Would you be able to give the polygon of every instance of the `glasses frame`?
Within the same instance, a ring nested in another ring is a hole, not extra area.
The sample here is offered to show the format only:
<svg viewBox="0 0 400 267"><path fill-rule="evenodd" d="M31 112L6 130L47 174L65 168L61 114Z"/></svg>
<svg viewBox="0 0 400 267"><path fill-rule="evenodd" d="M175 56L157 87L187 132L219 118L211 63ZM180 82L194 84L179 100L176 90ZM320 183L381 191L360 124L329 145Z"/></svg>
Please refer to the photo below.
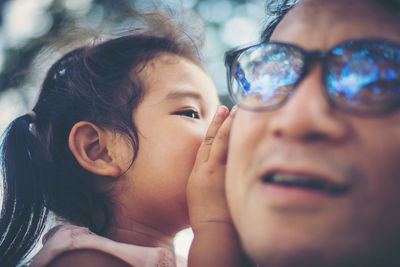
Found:
<svg viewBox="0 0 400 267"><path fill-rule="evenodd" d="M400 52L400 44L385 39L373 38L367 39L348 40L341 42L330 49L325 51L321 50L312 50L308 51L299 46L293 44L281 42L263 42L240 48L235 48L226 52L225 55L225 64L227 72L227 82L229 94L234 103L245 109L253 111L265 111L274 110L284 105L295 91L297 87L309 73L314 65L317 63L321 64L322 71L321 80L322 90L330 105L347 113L362 116L379 116L391 113L400 108L400 102L381 111L361 111L339 103L333 100L328 91L327 79L326 79L328 71L327 64L334 50L342 46L350 44L355 45L369 43L374 43L385 44L389 46L397 46ZM257 107L243 104L236 98L232 88L232 76L233 78L232 66L235 60L244 52L252 48L265 44L264 45L272 44L292 48L300 52L304 60L304 64L298 79L284 99L280 103L269 106L261 106Z"/></svg>

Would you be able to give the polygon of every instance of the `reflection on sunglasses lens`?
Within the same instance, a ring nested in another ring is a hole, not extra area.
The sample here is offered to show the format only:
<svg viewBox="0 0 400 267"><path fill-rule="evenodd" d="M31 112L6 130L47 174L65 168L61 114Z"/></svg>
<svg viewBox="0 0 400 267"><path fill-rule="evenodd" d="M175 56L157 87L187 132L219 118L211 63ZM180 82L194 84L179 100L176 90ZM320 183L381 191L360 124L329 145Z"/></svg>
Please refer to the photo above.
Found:
<svg viewBox="0 0 400 267"><path fill-rule="evenodd" d="M240 55L234 68L234 73L233 90L236 98L243 104L247 106L271 106L276 105L285 100L299 78L304 62L302 54L290 47L279 45L266 45L262 44L246 51Z"/></svg>
<svg viewBox="0 0 400 267"><path fill-rule="evenodd" d="M383 41L350 41L330 51L323 56L324 80L328 96L336 106L359 113L382 113L398 107L400 102L400 51L399 46ZM232 66L231 89L234 96L239 103L250 108L272 108L281 104L292 94L294 88L305 72L306 61L309 61L307 53L294 46L278 43L269 43L251 47L240 54Z"/></svg>
<svg viewBox="0 0 400 267"><path fill-rule="evenodd" d="M349 43L332 51L327 65L328 73L327 82L328 92L334 103L345 108L364 113L379 113L395 107L400 101L400 52L398 48L385 43L359 43Z"/></svg>

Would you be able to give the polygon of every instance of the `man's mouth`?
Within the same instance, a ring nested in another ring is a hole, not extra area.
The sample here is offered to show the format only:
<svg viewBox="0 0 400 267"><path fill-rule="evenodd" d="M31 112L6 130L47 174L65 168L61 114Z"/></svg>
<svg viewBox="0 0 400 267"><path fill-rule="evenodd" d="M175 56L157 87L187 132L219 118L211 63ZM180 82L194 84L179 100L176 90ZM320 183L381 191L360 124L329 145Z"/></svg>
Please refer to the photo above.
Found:
<svg viewBox="0 0 400 267"><path fill-rule="evenodd" d="M319 192L335 196L341 195L345 193L349 190L349 186L335 183L316 177L310 175L302 174L293 174L277 172L266 174L262 179L263 183L268 184L286 187L291 188L289 187L296 188L306 190L310 190Z"/></svg>

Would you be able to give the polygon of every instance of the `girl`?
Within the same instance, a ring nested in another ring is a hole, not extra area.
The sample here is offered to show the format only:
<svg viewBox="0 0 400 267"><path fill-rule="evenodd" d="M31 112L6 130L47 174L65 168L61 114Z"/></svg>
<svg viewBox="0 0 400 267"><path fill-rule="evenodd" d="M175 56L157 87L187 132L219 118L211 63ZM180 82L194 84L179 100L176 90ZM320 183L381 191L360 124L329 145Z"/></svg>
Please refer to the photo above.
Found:
<svg viewBox="0 0 400 267"><path fill-rule="evenodd" d="M238 254L236 242L231 242L234 234L226 208L223 185L223 177L227 139L231 118L226 107L219 107L206 136L207 129L219 102L214 85L202 67L193 44L184 40L174 25L162 33L150 29L90 46L81 47L66 54L50 68L42 85L41 92L33 111L14 120L7 130L2 149L5 191L0 229L6 229L2 236L0 250L1 266L15 266L29 252L42 232L49 209L72 224L86 227L68 226L57 232L33 261L32 266L127 266L175 266L176 261L172 241L176 233L191 223L195 234L190 260L191 266L201 266L212 250L219 258L211 257L215 266L234 266ZM186 264L178 259L178 265Z"/></svg>

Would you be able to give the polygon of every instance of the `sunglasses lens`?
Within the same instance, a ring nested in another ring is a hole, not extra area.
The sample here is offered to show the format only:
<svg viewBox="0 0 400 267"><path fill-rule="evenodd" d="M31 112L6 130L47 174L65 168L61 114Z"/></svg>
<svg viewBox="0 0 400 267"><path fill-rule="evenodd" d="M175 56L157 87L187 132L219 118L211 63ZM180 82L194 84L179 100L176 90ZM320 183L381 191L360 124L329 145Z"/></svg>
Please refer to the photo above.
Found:
<svg viewBox="0 0 400 267"><path fill-rule="evenodd" d="M345 109L351 110L355 112L376 114L390 111L397 107L400 102L400 50L397 46L382 42L351 42L336 48L331 53L326 67L327 73L327 83L328 95L335 104Z"/></svg>
<svg viewBox="0 0 400 267"><path fill-rule="evenodd" d="M255 109L278 106L287 98L296 83L300 78L302 69L304 64L304 59L301 51L293 47L285 45L271 43L269 44L261 44L250 48L241 53L234 61L231 68L231 75L230 79L231 85L231 92L236 101L243 106Z"/></svg>

